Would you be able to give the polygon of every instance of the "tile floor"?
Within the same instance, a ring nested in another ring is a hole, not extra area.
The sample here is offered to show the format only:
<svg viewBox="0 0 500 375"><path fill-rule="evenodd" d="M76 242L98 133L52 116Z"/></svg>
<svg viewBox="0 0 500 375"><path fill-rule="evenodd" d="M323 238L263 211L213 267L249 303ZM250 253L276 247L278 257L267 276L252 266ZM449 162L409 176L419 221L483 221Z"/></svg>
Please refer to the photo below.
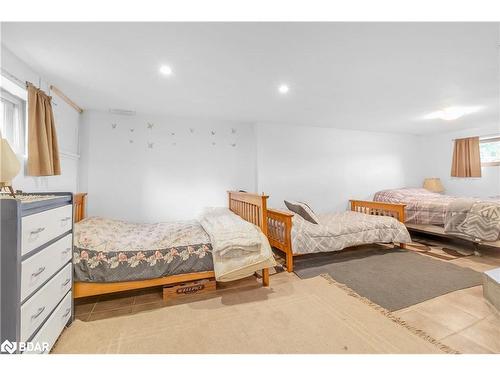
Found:
<svg viewBox="0 0 500 375"><path fill-rule="evenodd" d="M486 302L482 295L482 287L479 286L447 294L395 312L399 316L415 327L423 330L436 339L464 353L500 353L500 314ZM161 288L153 288L134 292L128 292L105 296L82 299L75 302L75 318L85 321L90 321L134 313L154 309L165 306L162 297ZM463 267L469 267L480 272L494 268L500 267L500 249L482 249L481 256L470 256L449 260L445 260ZM252 277L236 282L230 283L213 293L224 293L225 289L233 288L256 287L259 283ZM277 275L271 277L271 283L281 281L289 278L283 278ZM211 298L210 293L196 298ZM190 299L176 301L180 303L194 301Z"/></svg>
<svg viewBox="0 0 500 375"><path fill-rule="evenodd" d="M450 346L464 353L500 353L500 313L493 308L483 297L481 286L456 291L395 312L395 313L414 326L424 330L433 337ZM470 256L448 261L463 267L468 267L480 272L495 268L500 267L500 249L482 249L481 256Z"/></svg>

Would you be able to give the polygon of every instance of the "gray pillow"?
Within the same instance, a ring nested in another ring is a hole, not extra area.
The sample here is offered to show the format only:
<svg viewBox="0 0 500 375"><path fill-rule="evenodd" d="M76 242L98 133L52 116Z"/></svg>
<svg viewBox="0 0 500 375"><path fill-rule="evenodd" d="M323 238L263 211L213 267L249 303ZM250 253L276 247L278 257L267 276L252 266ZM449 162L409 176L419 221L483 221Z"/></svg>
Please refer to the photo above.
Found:
<svg viewBox="0 0 500 375"><path fill-rule="evenodd" d="M291 211L297 214L307 221L308 221L314 224L318 224L319 223L319 219L318 218L311 208L306 204L302 202L290 202L286 200L284 200L284 202L287 208Z"/></svg>

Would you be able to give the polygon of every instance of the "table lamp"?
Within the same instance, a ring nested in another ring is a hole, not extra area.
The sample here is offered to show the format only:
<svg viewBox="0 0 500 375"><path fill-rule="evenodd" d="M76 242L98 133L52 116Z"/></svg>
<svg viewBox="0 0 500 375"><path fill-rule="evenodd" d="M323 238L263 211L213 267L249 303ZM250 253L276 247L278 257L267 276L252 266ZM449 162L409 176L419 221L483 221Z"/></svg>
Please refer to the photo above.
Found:
<svg viewBox="0 0 500 375"><path fill-rule="evenodd" d="M12 149L6 139L0 137L0 192L5 188L9 191L11 195L15 197L14 191L12 187L12 180L19 172L21 167L20 163Z"/></svg>
<svg viewBox="0 0 500 375"><path fill-rule="evenodd" d="M423 185L424 188L432 192L439 193L441 193L445 191L445 190L441 182L440 178L434 178L425 178Z"/></svg>

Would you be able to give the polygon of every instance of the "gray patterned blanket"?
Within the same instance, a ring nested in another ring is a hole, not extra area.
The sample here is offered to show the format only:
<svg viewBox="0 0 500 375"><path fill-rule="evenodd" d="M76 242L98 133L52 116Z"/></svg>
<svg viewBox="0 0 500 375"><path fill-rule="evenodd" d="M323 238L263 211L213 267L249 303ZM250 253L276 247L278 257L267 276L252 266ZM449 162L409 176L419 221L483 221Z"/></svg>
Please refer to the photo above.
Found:
<svg viewBox="0 0 500 375"><path fill-rule="evenodd" d="M292 236L292 248L294 254L301 254L336 251L344 249L347 247L375 243L389 243L393 242L402 243L407 243L411 242L410 236L404 224L391 217L369 215L351 211L329 214L319 214L319 224L314 224L305 220L298 215L293 215Z"/></svg>
<svg viewBox="0 0 500 375"><path fill-rule="evenodd" d="M450 204L447 208L445 219L445 233L455 234L467 237L474 240L489 241L497 241L500 237L500 203L492 201L480 201L472 199L458 199Z"/></svg>

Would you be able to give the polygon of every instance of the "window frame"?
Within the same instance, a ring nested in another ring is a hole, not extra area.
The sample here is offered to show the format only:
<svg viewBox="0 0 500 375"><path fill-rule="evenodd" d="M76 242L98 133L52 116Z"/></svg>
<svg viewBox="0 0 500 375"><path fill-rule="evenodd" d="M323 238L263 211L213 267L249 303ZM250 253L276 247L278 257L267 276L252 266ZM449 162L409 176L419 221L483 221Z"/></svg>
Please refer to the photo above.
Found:
<svg viewBox="0 0 500 375"><path fill-rule="evenodd" d="M494 143L499 142L500 144L500 135L496 136L490 137L480 139L480 145L486 143ZM482 167L495 166L500 166L500 158L499 160L491 162L482 162L481 160L481 165Z"/></svg>
<svg viewBox="0 0 500 375"><path fill-rule="evenodd" d="M11 146L16 154L23 157L27 157L27 90L7 78L3 75L0 75L0 97L4 100L11 103L18 107L18 127L17 131L19 138L17 144L13 144L12 140L8 139L11 144Z"/></svg>

